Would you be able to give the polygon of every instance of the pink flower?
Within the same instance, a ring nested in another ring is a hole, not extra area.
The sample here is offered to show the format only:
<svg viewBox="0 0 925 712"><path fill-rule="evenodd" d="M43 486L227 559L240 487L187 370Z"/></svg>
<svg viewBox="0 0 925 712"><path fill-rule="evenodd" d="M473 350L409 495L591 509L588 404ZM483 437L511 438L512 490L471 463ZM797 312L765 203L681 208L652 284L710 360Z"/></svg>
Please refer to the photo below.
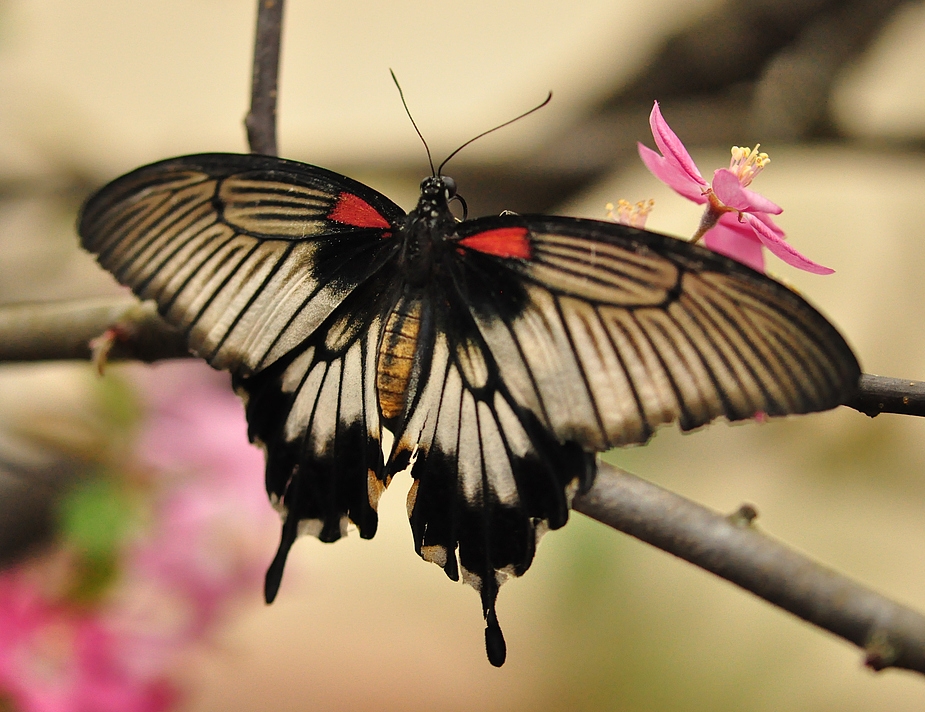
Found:
<svg viewBox="0 0 925 712"><path fill-rule="evenodd" d="M168 362L136 375L149 415L136 444L137 460L151 468L162 482L171 483L152 498L153 522L149 533L132 548L130 569L145 588L159 587L164 598L174 597L185 614L179 617L173 636L200 638L233 599L246 593L256 600L260 590L268 552L273 550L278 529L278 516L268 504L263 486L264 455L248 442L243 404L233 392L228 376L193 362Z"/></svg>
<svg viewBox="0 0 925 712"><path fill-rule="evenodd" d="M783 232L769 216L783 212L779 206L747 187L769 161L768 155L757 153L758 146L751 150L733 146L729 169L716 169L711 185L706 182L683 144L661 115L656 101L649 119L655 142L662 155L638 143L640 158L655 176L685 198L707 206L694 240L703 236L707 247L741 262L759 271L764 272L763 244L775 255L790 265L815 274L828 274L834 271L806 258L786 242Z"/></svg>
<svg viewBox="0 0 925 712"><path fill-rule="evenodd" d="M0 574L0 691L20 710L27 712L162 712L172 707L178 698L177 691L161 669L141 676L132 669L119 636L115 636L98 613L60 601L51 601L29 567L20 567Z"/></svg>
<svg viewBox="0 0 925 712"><path fill-rule="evenodd" d="M117 486L97 489L104 494L126 491L127 524L111 543L114 573L92 596L78 595L92 551L74 532L86 533L82 526L64 527L57 547L0 572L0 711L9 703L20 712L166 712L182 699L183 689L174 681L191 655L196 653L241 597L258 602L264 567L278 535L278 517L267 502L262 485L263 455L247 441L243 406L232 391L228 377L194 362L176 362L128 372L146 408L131 443L118 441L99 464L105 471L111 457L122 476L109 473ZM93 516L95 500L87 495L72 512L73 520L103 526Z"/></svg>

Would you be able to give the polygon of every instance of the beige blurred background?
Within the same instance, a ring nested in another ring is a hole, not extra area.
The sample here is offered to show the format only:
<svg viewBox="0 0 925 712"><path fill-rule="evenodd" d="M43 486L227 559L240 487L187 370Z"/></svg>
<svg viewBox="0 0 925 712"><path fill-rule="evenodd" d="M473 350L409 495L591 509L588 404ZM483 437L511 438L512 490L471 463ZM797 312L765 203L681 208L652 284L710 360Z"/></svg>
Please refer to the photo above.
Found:
<svg viewBox="0 0 925 712"><path fill-rule="evenodd" d="M306 539L296 544L277 603L265 608L256 590L199 665L187 671L190 712L253 710L573 710L806 712L925 709L925 680L904 672L872 673L862 667L858 651L722 581L581 516L545 538L530 573L504 587L497 608L508 643L508 663L498 671L485 661L478 597L414 555L403 503L408 481L397 480L382 501L380 534L370 543L354 536L333 546ZM700 211L658 183L631 155L636 140L652 144L644 116L653 99L689 146L704 175L728 163L728 144L708 140L710 124L740 126L702 112L707 100L637 91L625 132L595 135L600 145L620 145L622 159L575 189L576 160L556 163L557 147L570 140L594 154L578 126L650 66L666 37L687 28L742 20L718 1L402 2L289 0L285 22L280 112L280 153L362 178L410 210L427 162L387 73L393 67L437 160L468 138L527 109L554 90L549 108L472 146L458 161L463 174L550 175L569 185L555 211L601 218L608 200L656 198L649 228L681 235L693 233ZM0 5L0 295L3 302L108 294L118 288L77 246L72 222L87 191L140 164L182 153L247 150L241 122L247 108L254 13L253 0L4 0ZM921 218L925 195L925 7L913 2L891 14L870 44L841 64L826 96L824 129L776 140L744 131L727 143L761 143L773 161L753 187L785 208L779 222L796 248L837 272L828 278L803 274L777 262L770 270L796 287L840 327L869 373L925 380L925 224ZM686 437L666 428L648 445L607 456L631 471L723 512L753 502L762 526L781 539L904 603L925 611L925 421L888 415L873 420L842 408L826 414L733 427L721 423ZM16 412L25 401L79 409L84 366L0 367L0 413ZM755 91L745 82L726 86L716 106L735 105L736 92ZM761 42L760 35L742 30L741 42ZM460 181L462 196L480 190Z"/></svg>

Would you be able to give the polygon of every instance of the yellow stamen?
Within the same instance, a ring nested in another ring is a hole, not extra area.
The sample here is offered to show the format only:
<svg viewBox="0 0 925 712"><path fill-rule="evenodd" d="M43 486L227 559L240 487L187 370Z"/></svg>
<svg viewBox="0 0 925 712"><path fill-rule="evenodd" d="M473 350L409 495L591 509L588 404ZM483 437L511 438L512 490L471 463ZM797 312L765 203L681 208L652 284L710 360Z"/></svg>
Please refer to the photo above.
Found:
<svg viewBox="0 0 925 712"><path fill-rule="evenodd" d="M621 224L640 229L644 227L646 220L654 205L654 200L639 201L634 205L625 200L619 199L616 209L612 202L606 204L607 215L608 219Z"/></svg>
<svg viewBox="0 0 925 712"><path fill-rule="evenodd" d="M732 157L730 163L729 170L735 174L739 179L742 186L748 186L761 170L771 161L766 153L759 153L758 150L761 144L756 144L755 149L750 149L742 147L733 146L731 150Z"/></svg>

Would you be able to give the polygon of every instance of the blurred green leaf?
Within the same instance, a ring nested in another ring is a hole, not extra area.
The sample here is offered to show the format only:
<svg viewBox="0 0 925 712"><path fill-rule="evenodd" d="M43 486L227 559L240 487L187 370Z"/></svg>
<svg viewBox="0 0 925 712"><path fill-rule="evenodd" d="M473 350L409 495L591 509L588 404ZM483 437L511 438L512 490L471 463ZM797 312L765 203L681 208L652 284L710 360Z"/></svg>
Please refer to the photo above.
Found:
<svg viewBox="0 0 925 712"><path fill-rule="evenodd" d="M110 368L107 372L105 377L97 380L99 397L98 401L101 414L110 425L120 429L131 430L138 424L143 414L143 408L136 395L134 389L129 382L119 374L117 369Z"/></svg>
<svg viewBox="0 0 925 712"><path fill-rule="evenodd" d="M122 544L133 520L137 517L137 510L126 488L120 483L107 477L101 477L82 483L71 490L61 499L59 515L59 524L62 541L79 553L78 570L69 596L79 601L95 600L112 582L118 572L117 565Z"/></svg>

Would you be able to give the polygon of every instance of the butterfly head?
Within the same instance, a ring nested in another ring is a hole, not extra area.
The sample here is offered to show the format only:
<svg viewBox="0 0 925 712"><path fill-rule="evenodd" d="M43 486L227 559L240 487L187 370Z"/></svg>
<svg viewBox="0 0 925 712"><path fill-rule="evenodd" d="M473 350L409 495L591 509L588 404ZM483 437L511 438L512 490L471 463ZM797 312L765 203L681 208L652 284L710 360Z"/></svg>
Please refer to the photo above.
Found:
<svg viewBox="0 0 925 712"><path fill-rule="evenodd" d="M423 208L442 212L449 211L449 203L455 200L459 202L463 209L463 219L466 219L468 210L466 203L462 197L458 195L456 181L452 177L444 175L434 175L423 179L420 186L421 195L418 207L418 212Z"/></svg>
<svg viewBox="0 0 925 712"><path fill-rule="evenodd" d="M433 201L441 201L447 203L451 200L456 197L457 186L455 180L451 177L443 175L437 176L430 176L423 179L420 186L421 197Z"/></svg>

